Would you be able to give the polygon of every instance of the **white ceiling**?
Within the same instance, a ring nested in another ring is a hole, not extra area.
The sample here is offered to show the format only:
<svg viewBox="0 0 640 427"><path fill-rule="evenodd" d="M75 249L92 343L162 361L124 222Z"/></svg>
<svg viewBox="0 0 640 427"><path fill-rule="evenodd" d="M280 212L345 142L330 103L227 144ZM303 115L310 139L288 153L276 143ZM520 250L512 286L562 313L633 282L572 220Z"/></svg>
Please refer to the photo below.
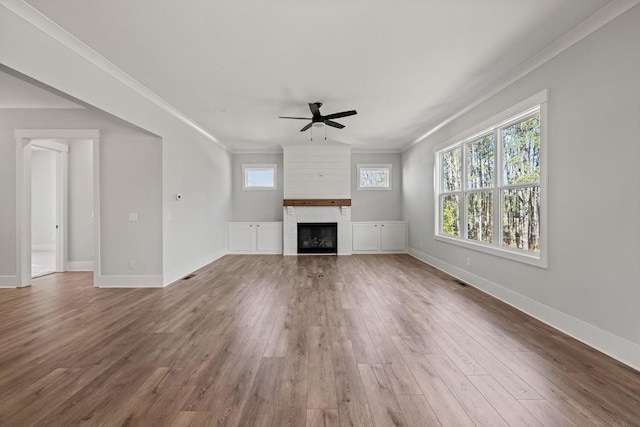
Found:
<svg viewBox="0 0 640 427"><path fill-rule="evenodd" d="M347 126L341 130L328 127L327 138L363 149L401 149L470 102L506 74L608 4L610 0L202 0L177 1L165 0L26 0L30 4L201 125L232 150L269 150L286 143L308 142L311 132L299 133L304 121L277 119L279 115L310 116L307 102L323 101L322 114L357 109L358 115L337 120ZM324 137L323 129L314 129L316 136Z"/></svg>

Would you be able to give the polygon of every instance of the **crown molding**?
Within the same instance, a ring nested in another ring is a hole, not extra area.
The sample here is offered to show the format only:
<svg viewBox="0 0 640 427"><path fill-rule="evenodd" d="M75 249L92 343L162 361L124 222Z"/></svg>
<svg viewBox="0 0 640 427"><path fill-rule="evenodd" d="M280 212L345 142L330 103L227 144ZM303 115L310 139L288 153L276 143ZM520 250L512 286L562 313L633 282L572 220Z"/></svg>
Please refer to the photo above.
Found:
<svg viewBox="0 0 640 427"><path fill-rule="evenodd" d="M244 149L232 150L231 153L234 154L280 154L284 153L282 148L278 148L268 149L261 148L259 149Z"/></svg>
<svg viewBox="0 0 640 427"><path fill-rule="evenodd" d="M351 154L398 154L402 153L403 149L385 149L373 148L369 149L364 147L360 147L356 148L353 148L351 152L353 153Z"/></svg>
<svg viewBox="0 0 640 427"><path fill-rule="evenodd" d="M466 106L433 127L409 144L402 148L403 152L432 135L436 132L489 99L498 93L555 57L635 6L640 3L640 0L614 0L568 32L537 53L489 86L480 96Z"/></svg>
<svg viewBox="0 0 640 427"><path fill-rule="evenodd" d="M94 50L32 6L22 0L0 0L0 4L16 15L92 64L121 83L128 87L147 100L172 116L198 132L227 151L230 149L208 131L175 107Z"/></svg>
<svg viewBox="0 0 640 427"><path fill-rule="evenodd" d="M85 109L85 107L79 105L59 103L8 103L0 102L0 109Z"/></svg>

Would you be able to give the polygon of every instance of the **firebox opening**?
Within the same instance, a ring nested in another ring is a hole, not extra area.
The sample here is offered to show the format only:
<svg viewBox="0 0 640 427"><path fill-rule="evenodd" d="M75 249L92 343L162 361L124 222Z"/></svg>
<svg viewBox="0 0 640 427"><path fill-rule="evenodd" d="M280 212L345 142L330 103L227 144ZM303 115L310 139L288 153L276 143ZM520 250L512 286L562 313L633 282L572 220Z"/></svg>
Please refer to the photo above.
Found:
<svg viewBox="0 0 640 427"><path fill-rule="evenodd" d="M298 253L305 254L313 253L328 254L337 254L337 223L297 223Z"/></svg>

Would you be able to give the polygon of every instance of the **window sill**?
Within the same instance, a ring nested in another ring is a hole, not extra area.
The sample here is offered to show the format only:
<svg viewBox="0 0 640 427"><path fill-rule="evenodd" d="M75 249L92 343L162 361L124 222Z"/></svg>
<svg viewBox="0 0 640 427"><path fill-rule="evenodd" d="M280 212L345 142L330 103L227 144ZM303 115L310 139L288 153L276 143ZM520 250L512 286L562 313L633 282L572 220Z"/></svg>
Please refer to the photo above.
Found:
<svg viewBox="0 0 640 427"><path fill-rule="evenodd" d="M498 257L526 264L545 269L548 269L548 263L546 257L542 252L538 254L531 254L520 251L503 248L465 240L459 238L437 235L433 238L438 241L459 246L488 254Z"/></svg>

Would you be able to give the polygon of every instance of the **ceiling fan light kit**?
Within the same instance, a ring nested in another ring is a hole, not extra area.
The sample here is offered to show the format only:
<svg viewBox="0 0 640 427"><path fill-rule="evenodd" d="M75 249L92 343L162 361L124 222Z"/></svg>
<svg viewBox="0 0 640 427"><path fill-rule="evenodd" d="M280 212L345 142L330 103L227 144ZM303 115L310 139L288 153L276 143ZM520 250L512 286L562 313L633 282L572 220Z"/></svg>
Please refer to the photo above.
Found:
<svg viewBox="0 0 640 427"><path fill-rule="evenodd" d="M279 116L279 118L287 119L306 120L310 120L310 122L301 129L300 132L306 131L313 126L318 127L328 126L340 129L344 128L345 126L332 120L335 119L356 115L358 111L352 110L335 113L324 116L320 113L320 108L323 104L319 102L314 103L308 103L309 107L312 114L312 118L299 117Z"/></svg>

